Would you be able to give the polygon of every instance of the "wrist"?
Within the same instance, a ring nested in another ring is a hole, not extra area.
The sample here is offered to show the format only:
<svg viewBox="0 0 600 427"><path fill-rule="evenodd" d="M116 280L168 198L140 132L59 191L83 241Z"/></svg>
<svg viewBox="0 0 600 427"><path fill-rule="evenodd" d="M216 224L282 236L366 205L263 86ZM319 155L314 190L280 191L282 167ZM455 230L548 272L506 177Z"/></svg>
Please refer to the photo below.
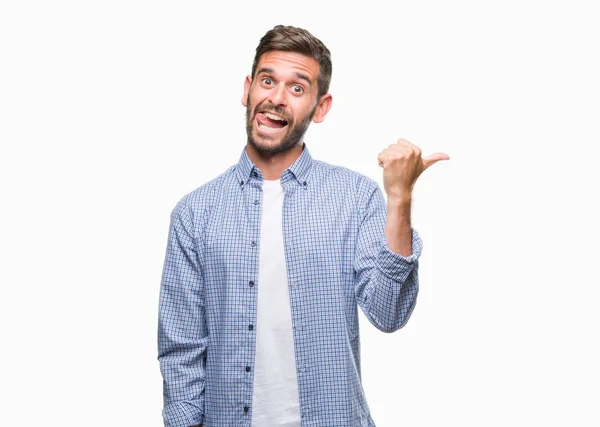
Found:
<svg viewBox="0 0 600 427"><path fill-rule="evenodd" d="M399 207L403 206L410 205L412 200L412 194L410 193L404 193L406 194L401 194L390 196L388 196L387 201L388 206Z"/></svg>

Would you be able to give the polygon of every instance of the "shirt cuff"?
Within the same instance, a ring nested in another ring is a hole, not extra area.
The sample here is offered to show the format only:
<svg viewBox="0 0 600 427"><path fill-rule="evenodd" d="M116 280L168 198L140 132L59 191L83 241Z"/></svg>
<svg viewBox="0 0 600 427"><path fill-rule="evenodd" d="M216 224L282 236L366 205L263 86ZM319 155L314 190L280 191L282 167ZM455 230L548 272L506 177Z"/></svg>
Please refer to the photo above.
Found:
<svg viewBox="0 0 600 427"><path fill-rule="evenodd" d="M187 427L201 425L204 420L204 415L199 406L203 404L203 400L191 400L193 401L175 402L165 406L163 410L163 416L165 424L165 427Z"/></svg>
<svg viewBox="0 0 600 427"><path fill-rule="evenodd" d="M422 248L422 241L417 232L412 228L412 254L406 257L392 251L389 247L386 239L384 238L383 245L377 257L377 266L384 274L393 279L403 278L408 275L420 256Z"/></svg>

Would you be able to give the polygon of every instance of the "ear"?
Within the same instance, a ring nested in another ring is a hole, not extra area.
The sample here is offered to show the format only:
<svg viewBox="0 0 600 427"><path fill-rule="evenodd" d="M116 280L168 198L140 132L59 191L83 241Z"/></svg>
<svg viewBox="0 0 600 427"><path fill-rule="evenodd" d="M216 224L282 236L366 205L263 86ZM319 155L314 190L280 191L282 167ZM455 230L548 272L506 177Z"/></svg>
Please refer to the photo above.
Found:
<svg viewBox="0 0 600 427"><path fill-rule="evenodd" d="M242 104L245 108L247 106L247 102L250 89L250 84L251 86L252 79L250 75L247 75L244 84L244 90L243 95L241 100Z"/></svg>
<svg viewBox="0 0 600 427"><path fill-rule="evenodd" d="M323 121L328 113L332 106L332 95L328 93L322 96L318 103L317 107L313 115L312 119L315 123L319 123Z"/></svg>

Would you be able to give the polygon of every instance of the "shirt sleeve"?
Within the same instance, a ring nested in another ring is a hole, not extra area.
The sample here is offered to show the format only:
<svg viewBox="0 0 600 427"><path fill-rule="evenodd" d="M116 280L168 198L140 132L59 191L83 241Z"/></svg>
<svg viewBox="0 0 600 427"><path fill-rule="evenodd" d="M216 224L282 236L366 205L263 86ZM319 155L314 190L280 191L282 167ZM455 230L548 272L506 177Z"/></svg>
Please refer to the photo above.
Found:
<svg viewBox="0 0 600 427"><path fill-rule="evenodd" d="M204 285L202 270L202 254L194 234L194 226L189 208L185 198L180 201L171 214L171 221L160 291L158 335L158 358L163 378L163 394L164 400L163 419L166 427L186 427L202 424L204 417L204 387L206 352L208 341L204 305L202 296Z"/></svg>
<svg viewBox="0 0 600 427"><path fill-rule="evenodd" d="M361 204L360 216L361 220L358 233L354 258L354 269L355 273L354 292L358 303L366 316L373 325L384 332L394 332L406 324L415 306L418 292L418 260L422 247L422 242L417 232L412 228L412 255L405 257L394 252L389 248L385 235L385 225L387 214L387 206L382 193L376 182L366 178L359 192L367 202Z"/></svg>

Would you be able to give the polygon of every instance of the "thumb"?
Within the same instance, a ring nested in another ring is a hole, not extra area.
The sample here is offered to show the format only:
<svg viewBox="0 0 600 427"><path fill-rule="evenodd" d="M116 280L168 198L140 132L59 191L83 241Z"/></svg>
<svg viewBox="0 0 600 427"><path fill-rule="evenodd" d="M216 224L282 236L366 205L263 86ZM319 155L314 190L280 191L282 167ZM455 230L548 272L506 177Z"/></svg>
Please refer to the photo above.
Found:
<svg viewBox="0 0 600 427"><path fill-rule="evenodd" d="M427 169L429 167L435 163L442 160L449 160L450 158L447 154L439 152L440 153L435 153L422 158L423 162L423 170Z"/></svg>

